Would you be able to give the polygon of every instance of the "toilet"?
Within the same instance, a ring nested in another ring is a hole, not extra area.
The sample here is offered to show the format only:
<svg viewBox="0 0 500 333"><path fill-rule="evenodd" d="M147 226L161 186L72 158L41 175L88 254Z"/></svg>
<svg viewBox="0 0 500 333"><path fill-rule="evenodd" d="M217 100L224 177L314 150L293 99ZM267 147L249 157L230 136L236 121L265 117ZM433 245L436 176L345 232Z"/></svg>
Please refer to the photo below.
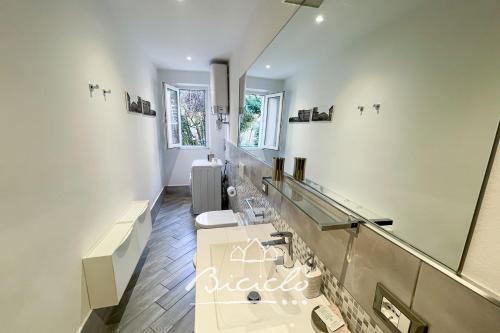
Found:
<svg viewBox="0 0 500 333"><path fill-rule="evenodd" d="M235 213L231 210L221 210L219 211L210 211L199 214L195 219L195 225L197 229L208 229L230 227L234 227L243 224L239 213ZM196 269L196 251L192 259L192 264Z"/></svg>
<svg viewBox="0 0 500 333"><path fill-rule="evenodd" d="M219 211L210 211L199 214L195 219L195 224L198 229L207 229L229 227L239 226L239 216L231 210L221 210Z"/></svg>

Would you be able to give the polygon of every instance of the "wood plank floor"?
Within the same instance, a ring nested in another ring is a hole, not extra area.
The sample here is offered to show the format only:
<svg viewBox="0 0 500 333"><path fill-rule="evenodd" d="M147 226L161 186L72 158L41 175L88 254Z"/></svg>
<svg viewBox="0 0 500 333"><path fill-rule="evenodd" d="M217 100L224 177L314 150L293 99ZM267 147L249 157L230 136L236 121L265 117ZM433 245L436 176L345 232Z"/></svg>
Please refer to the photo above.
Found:
<svg viewBox="0 0 500 333"><path fill-rule="evenodd" d="M194 225L194 218L190 211L191 203L191 197L180 193L167 193L153 226L152 234L136 271L129 284L120 304L114 308L107 322L109 332L118 333L192 333L194 329L194 288L186 291L186 286L191 282L195 275L192 260L196 247L196 231Z"/></svg>

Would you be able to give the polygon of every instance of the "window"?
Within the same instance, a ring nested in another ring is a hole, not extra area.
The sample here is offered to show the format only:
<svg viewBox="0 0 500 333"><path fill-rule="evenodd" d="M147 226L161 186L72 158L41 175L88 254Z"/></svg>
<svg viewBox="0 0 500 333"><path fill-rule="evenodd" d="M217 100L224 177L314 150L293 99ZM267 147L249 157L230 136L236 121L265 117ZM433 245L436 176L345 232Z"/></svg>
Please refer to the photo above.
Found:
<svg viewBox="0 0 500 333"><path fill-rule="evenodd" d="M260 134L261 120L262 110L264 102L264 96L260 95L252 94L246 94L244 102L244 108L243 112L240 117L240 146L245 147L259 147L260 143Z"/></svg>
<svg viewBox="0 0 500 333"><path fill-rule="evenodd" d="M283 93L278 93L269 95L249 94L245 94L244 108L243 112L240 116L240 146L248 148L263 148L275 150L279 150L279 142L281 123L281 116L283 100Z"/></svg>
<svg viewBox="0 0 500 333"><path fill-rule="evenodd" d="M165 117L167 129L167 134L168 148L179 147L180 145L179 116L179 90L176 88L171 86L165 85L165 104L166 108L165 113L166 113Z"/></svg>
<svg viewBox="0 0 500 333"><path fill-rule="evenodd" d="M207 132L206 128L207 120L206 114L207 98L207 90L202 88L178 88L165 84L165 91L166 121L168 148L181 147L207 147Z"/></svg>

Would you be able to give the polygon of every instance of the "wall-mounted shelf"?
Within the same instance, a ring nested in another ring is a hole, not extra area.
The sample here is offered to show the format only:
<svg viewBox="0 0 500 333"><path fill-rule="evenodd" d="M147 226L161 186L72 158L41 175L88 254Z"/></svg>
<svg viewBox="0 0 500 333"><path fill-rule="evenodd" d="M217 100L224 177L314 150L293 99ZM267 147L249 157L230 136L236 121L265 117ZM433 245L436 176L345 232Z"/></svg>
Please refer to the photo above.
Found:
<svg viewBox="0 0 500 333"><path fill-rule="evenodd" d="M296 207L312 219L320 230L324 231L329 230L357 228L359 223L372 222L381 225L391 225L393 220L385 219L367 220L340 203L316 191L304 183L298 182L289 176L285 176L284 180L280 181L273 181L271 177L263 177L263 184L271 187L278 191Z"/></svg>
<svg viewBox="0 0 500 333"><path fill-rule="evenodd" d="M121 298L145 247L152 230L151 216L149 206L149 201L134 201L129 206L127 210L123 216L115 222L110 230L83 259L83 264L90 305L93 309L117 305Z"/></svg>

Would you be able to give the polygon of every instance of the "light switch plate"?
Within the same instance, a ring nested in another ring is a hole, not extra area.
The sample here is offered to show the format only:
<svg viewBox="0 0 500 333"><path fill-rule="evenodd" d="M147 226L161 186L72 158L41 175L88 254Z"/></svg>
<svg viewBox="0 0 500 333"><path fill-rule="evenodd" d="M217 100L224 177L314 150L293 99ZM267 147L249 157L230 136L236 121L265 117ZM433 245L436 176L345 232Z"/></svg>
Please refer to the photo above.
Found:
<svg viewBox="0 0 500 333"><path fill-rule="evenodd" d="M261 184L262 188L261 188L263 193L267 195L268 193L268 185L264 183Z"/></svg>
<svg viewBox="0 0 500 333"><path fill-rule="evenodd" d="M427 326L423 320L393 294L383 285L379 282L377 285L373 307L375 312L394 333L427 333Z"/></svg>
<svg viewBox="0 0 500 333"><path fill-rule="evenodd" d="M239 177L242 178L244 177L244 174L245 164L244 164L241 162L239 162L238 171Z"/></svg>

